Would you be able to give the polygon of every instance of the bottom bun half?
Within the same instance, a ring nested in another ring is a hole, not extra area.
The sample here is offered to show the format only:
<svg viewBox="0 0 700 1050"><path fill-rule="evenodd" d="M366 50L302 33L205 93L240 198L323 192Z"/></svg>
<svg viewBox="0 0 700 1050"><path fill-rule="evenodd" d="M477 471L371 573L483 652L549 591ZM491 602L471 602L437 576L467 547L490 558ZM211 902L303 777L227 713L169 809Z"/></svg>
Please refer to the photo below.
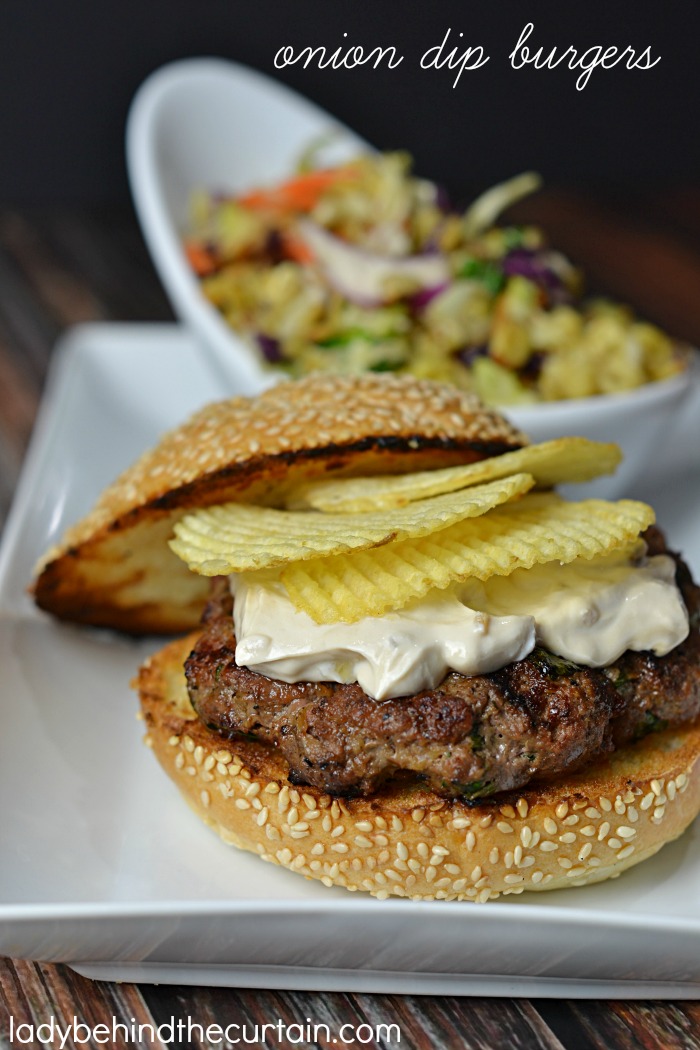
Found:
<svg viewBox="0 0 700 1050"><path fill-rule="evenodd" d="M286 764L273 748L247 739L228 740L200 723L187 696L183 665L198 635L194 634L167 646L143 665L137 681L147 732L146 741L197 814L227 843L258 854L263 859L325 883L384 897L485 901L500 895L584 885L613 877L650 856L688 827L700 809L700 725L655 733L586 767L583 771L518 791L471 803L444 799L417 784L393 784L368 797L334 798L311 787L289 783Z"/></svg>

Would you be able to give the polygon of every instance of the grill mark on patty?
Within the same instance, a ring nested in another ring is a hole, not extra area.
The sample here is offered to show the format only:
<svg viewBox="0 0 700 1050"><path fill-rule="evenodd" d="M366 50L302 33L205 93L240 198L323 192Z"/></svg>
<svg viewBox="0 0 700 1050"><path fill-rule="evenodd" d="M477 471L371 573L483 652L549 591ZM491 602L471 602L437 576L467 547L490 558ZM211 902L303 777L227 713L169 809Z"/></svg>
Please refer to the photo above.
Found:
<svg viewBox="0 0 700 1050"><path fill-rule="evenodd" d="M679 584L693 621L688 639L665 657L628 652L607 669L579 667L539 648L523 660L487 675L468 677L452 672L435 688L412 696L380 701L368 697L358 684L310 683L286 684L236 665L231 596L226 578L215 579L204 619L204 631L185 666L190 697L202 721L225 736L249 735L278 748L290 766L289 780L340 795L372 793L384 781L402 776L417 777L442 795L474 798L510 789L581 766L599 754L660 728L689 721L700 712L700 592L683 562L675 556ZM654 528L645 535L652 554L666 552L662 535Z"/></svg>

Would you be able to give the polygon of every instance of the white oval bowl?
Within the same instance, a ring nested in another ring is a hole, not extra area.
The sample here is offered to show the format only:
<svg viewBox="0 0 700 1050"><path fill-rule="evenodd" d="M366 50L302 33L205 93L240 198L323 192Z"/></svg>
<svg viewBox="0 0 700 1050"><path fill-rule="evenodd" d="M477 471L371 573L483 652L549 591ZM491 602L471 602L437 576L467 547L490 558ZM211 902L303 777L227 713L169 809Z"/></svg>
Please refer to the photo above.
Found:
<svg viewBox="0 0 700 1050"><path fill-rule="evenodd" d="M222 396L232 393L256 394L284 376L264 366L255 350L233 332L216 309L206 299L183 251L183 234L187 231L191 198L195 190L220 190L235 194L253 186L285 179L310 141L333 131L335 160L372 147L317 106L271 78L234 62L202 57L175 62L155 72L145 81L134 98L127 123L127 165L134 202L147 245L176 315L196 336L221 385ZM613 498L629 492L651 467L665 428L673 421L692 385L697 385L697 369L690 368L678 376L624 393L504 409L505 413L536 442L572 433L620 444L626 459L615 475L571 491Z"/></svg>

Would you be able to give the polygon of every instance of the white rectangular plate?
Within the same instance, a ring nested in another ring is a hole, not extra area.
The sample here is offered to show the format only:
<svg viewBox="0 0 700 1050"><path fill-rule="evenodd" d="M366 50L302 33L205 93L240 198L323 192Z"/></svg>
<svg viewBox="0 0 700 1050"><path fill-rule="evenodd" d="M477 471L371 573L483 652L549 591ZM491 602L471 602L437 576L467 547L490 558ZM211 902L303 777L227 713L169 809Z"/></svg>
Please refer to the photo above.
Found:
<svg viewBox="0 0 700 1050"><path fill-rule="evenodd" d="M0 556L0 813L0 953L68 962L94 977L295 988L490 994L700 997L700 830L697 826L655 858L615 881L566 893L528 894L485 905L372 899L309 882L224 845L190 813L144 746L129 681L141 659L158 644L60 625L36 612L25 592L35 558L94 500L99 491L163 430L218 393L191 339L172 326L90 325L71 332L60 346ZM672 545L684 549L696 572L700 569L700 469L688 470L687 459L680 475L663 463L663 482L650 476L650 492ZM686 438L697 403L669 438L670 448Z"/></svg>

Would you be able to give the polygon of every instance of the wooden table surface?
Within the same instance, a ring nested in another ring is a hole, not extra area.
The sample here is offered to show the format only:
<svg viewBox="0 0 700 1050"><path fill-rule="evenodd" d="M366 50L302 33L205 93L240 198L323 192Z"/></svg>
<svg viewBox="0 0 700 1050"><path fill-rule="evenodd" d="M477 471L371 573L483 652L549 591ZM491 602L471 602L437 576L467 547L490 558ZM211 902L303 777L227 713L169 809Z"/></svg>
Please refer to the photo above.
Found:
<svg viewBox="0 0 700 1050"><path fill-rule="evenodd" d="M337 1031L343 1023L398 1023L401 1043L377 1041L366 1045L435 1048L475 1048L609 1050L637 1047L700 1048L700 1003L522 1000L258 991L91 983L64 966L0 958L0 1047L10 1047L9 1022L41 1024L53 1015L62 1026L75 1015L92 1026L117 1020L159 1024L175 1016L202 1024L311 1020ZM52 211L48 213L0 211L0 524L8 510L41 393L55 337L69 325L90 320L169 320L172 315L129 209L118 212ZM518 207L516 218L542 222L554 242L586 268L593 286L634 304L646 316L700 346L700 187L679 187L672 190L601 192L549 191ZM171 1045L202 1047L210 1044L196 1039ZM274 1037L259 1045L282 1046Z"/></svg>

